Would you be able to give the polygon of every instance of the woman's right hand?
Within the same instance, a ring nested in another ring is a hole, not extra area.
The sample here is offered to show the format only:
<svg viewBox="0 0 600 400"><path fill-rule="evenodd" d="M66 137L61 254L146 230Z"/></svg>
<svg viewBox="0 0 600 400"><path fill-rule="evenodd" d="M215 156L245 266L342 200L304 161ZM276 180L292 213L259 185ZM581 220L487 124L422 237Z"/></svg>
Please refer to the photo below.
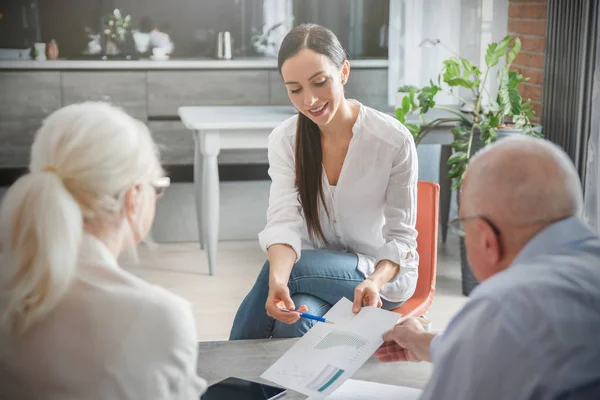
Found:
<svg viewBox="0 0 600 400"><path fill-rule="evenodd" d="M291 299L287 285L279 284L273 284L269 286L268 297L266 303L266 311L269 316L275 319L288 324L294 323L300 319L300 315L295 312L288 312L280 310L283 308L300 312L308 312L307 306L303 305L296 310L293 300Z"/></svg>

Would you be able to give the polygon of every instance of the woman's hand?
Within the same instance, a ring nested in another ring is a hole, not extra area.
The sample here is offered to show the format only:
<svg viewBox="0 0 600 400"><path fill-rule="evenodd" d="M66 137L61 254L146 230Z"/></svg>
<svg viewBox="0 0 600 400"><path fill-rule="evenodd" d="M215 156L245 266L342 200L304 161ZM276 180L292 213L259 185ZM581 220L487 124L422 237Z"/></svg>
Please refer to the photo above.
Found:
<svg viewBox="0 0 600 400"><path fill-rule="evenodd" d="M300 312L307 312L308 308L304 304L296 310L293 300L291 299L287 285L281 284L271 284L269 287L269 292L266 304L266 311L269 316L284 323L291 324L296 322L300 317L299 313L282 311L281 308L286 308L289 310L294 310Z"/></svg>
<svg viewBox="0 0 600 400"><path fill-rule="evenodd" d="M382 301L379 294L383 285L392 279L399 272L399 265L389 260L382 260L377 265L373 274L355 288L354 295L353 312L358 313L362 306L375 306L379 308L382 307Z"/></svg>
<svg viewBox="0 0 600 400"><path fill-rule="evenodd" d="M376 282L369 278L367 278L355 288L354 294L353 311L354 313L358 313L362 306L374 306L380 308L382 305L382 301L379 295L380 288Z"/></svg>

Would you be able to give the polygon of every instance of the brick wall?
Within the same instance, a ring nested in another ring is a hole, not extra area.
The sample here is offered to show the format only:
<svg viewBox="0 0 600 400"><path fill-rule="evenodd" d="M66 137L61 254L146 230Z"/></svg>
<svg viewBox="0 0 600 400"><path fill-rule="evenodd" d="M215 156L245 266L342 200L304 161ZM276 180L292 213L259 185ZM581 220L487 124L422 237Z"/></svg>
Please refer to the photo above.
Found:
<svg viewBox="0 0 600 400"><path fill-rule="evenodd" d="M546 18L546 12L547 0L509 0L508 34L519 37L522 42L522 48L520 53L513 64L514 69L519 70L525 77L529 77L529 81L522 84L523 85L521 93L524 98L531 98L537 117L535 122L539 122L541 115L542 92Z"/></svg>

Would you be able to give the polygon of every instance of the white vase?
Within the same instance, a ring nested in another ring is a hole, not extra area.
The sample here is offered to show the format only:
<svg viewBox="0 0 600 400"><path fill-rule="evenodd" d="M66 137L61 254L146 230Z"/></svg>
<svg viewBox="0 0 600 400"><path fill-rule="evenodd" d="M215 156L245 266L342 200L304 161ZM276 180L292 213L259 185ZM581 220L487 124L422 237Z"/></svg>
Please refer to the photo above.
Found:
<svg viewBox="0 0 600 400"><path fill-rule="evenodd" d="M46 44L44 43L36 43L34 44L35 48L35 54L36 52L35 60L38 61L43 61L47 60L46 53Z"/></svg>

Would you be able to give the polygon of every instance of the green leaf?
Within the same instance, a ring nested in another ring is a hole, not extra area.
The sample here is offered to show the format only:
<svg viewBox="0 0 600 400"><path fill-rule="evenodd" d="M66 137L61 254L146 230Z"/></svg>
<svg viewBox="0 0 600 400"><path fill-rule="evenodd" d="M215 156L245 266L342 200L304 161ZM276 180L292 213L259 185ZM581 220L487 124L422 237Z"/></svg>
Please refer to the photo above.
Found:
<svg viewBox="0 0 600 400"><path fill-rule="evenodd" d="M457 77L447 80L446 82L449 86L454 87L459 86L464 87L468 89L478 86L478 82L475 82L467 80L461 77Z"/></svg>
<svg viewBox="0 0 600 400"><path fill-rule="evenodd" d="M421 113L424 114L431 108L436 105L435 104L434 98L440 89L440 86L433 85L428 87L424 87L421 91L418 96L419 104L420 109L421 107Z"/></svg>
<svg viewBox="0 0 600 400"><path fill-rule="evenodd" d="M402 101L402 110L405 115L409 113L411 109L411 104L410 100L408 96L405 96Z"/></svg>
<svg viewBox="0 0 600 400"><path fill-rule="evenodd" d="M495 53L498 57L502 57L506 52L511 42L513 41L513 37L509 36L508 36L503 39L503 40L499 42L497 47L495 51Z"/></svg>
<svg viewBox="0 0 600 400"><path fill-rule="evenodd" d="M510 111L512 115L522 114L522 109L521 96L518 90L510 87L508 91L509 93Z"/></svg>
<svg viewBox="0 0 600 400"><path fill-rule="evenodd" d="M513 117L513 123L515 124L515 128L518 129L522 129L527 123L525 116L521 115L517 115Z"/></svg>
<svg viewBox="0 0 600 400"><path fill-rule="evenodd" d="M524 82L528 80L528 78L526 78L521 74L515 71L513 71L509 70L508 75L508 84L510 88L512 88L516 89L520 83Z"/></svg>
<svg viewBox="0 0 600 400"><path fill-rule="evenodd" d="M417 124L404 124L411 133L417 133L417 134L421 132L421 125Z"/></svg>
<svg viewBox="0 0 600 400"><path fill-rule="evenodd" d="M480 139L483 143L487 143L490 137L490 129L489 120L484 120L480 125L479 130L480 128Z"/></svg>
<svg viewBox="0 0 600 400"><path fill-rule="evenodd" d="M467 149L468 147L468 142L464 140L455 140L451 143L451 147L457 150L462 151Z"/></svg>
<svg viewBox="0 0 600 400"><path fill-rule="evenodd" d="M460 189L460 185L462 185L463 175L460 176L462 177L454 179L454 183L452 185L452 190L456 190Z"/></svg>
<svg viewBox="0 0 600 400"><path fill-rule="evenodd" d="M448 172L448 177L453 179L458 177L461 176L464 169L462 164L454 164L450 169Z"/></svg>
<svg viewBox="0 0 600 400"><path fill-rule="evenodd" d="M473 66L467 59L461 58L463 59L460 59L462 65L465 70L472 71L473 67Z"/></svg>
<svg viewBox="0 0 600 400"><path fill-rule="evenodd" d="M459 138L465 136L469 134L469 130L468 129L464 127L459 125L460 126L456 126L451 129L451 133L453 134L454 138Z"/></svg>
<svg viewBox="0 0 600 400"><path fill-rule="evenodd" d="M488 145L494 142L496 139L498 135L498 134L495 130L490 128L487 132L487 137L484 142L487 146Z"/></svg>
<svg viewBox="0 0 600 400"><path fill-rule="evenodd" d="M498 90L498 100L500 107L502 120L511 113L511 102L508 83L509 85L508 65L500 70L500 78Z"/></svg>
<svg viewBox="0 0 600 400"><path fill-rule="evenodd" d="M414 101L415 95L415 91L413 87L411 87L409 91L409 95L408 97L412 106L415 108L416 108L415 102Z"/></svg>
<svg viewBox="0 0 600 400"><path fill-rule="evenodd" d="M494 115L490 117L489 118L489 126L494 128L499 126L500 125L500 121L498 117L499 116Z"/></svg>
<svg viewBox="0 0 600 400"><path fill-rule="evenodd" d="M450 81L461 76L460 65L458 61L454 58L443 61L444 66L443 81L450 85L449 81Z"/></svg>
<svg viewBox="0 0 600 400"><path fill-rule="evenodd" d="M485 57L486 65L489 69L490 68L498 64L500 58L496 56L497 43L490 43L487 48Z"/></svg>
<svg viewBox="0 0 600 400"><path fill-rule="evenodd" d="M467 154L462 151L458 151L453 154L453 155L449 157L448 162L447 160L448 165L451 165L459 162L463 162L467 160Z"/></svg>
<svg viewBox="0 0 600 400"><path fill-rule="evenodd" d="M400 108L395 109L396 117L400 122L404 124L405 120L405 115L402 109Z"/></svg>
<svg viewBox="0 0 600 400"><path fill-rule="evenodd" d="M521 49L521 43L520 38L516 37L512 49L508 52L506 57L506 61L509 65L514 61Z"/></svg>
<svg viewBox="0 0 600 400"><path fill-rule="evenodd" d="M416 142L419 137L419 135L421 131L421 126L417 124L405 124L406 127L409 131L413 137L413 138L415 141Z"/></svg>

